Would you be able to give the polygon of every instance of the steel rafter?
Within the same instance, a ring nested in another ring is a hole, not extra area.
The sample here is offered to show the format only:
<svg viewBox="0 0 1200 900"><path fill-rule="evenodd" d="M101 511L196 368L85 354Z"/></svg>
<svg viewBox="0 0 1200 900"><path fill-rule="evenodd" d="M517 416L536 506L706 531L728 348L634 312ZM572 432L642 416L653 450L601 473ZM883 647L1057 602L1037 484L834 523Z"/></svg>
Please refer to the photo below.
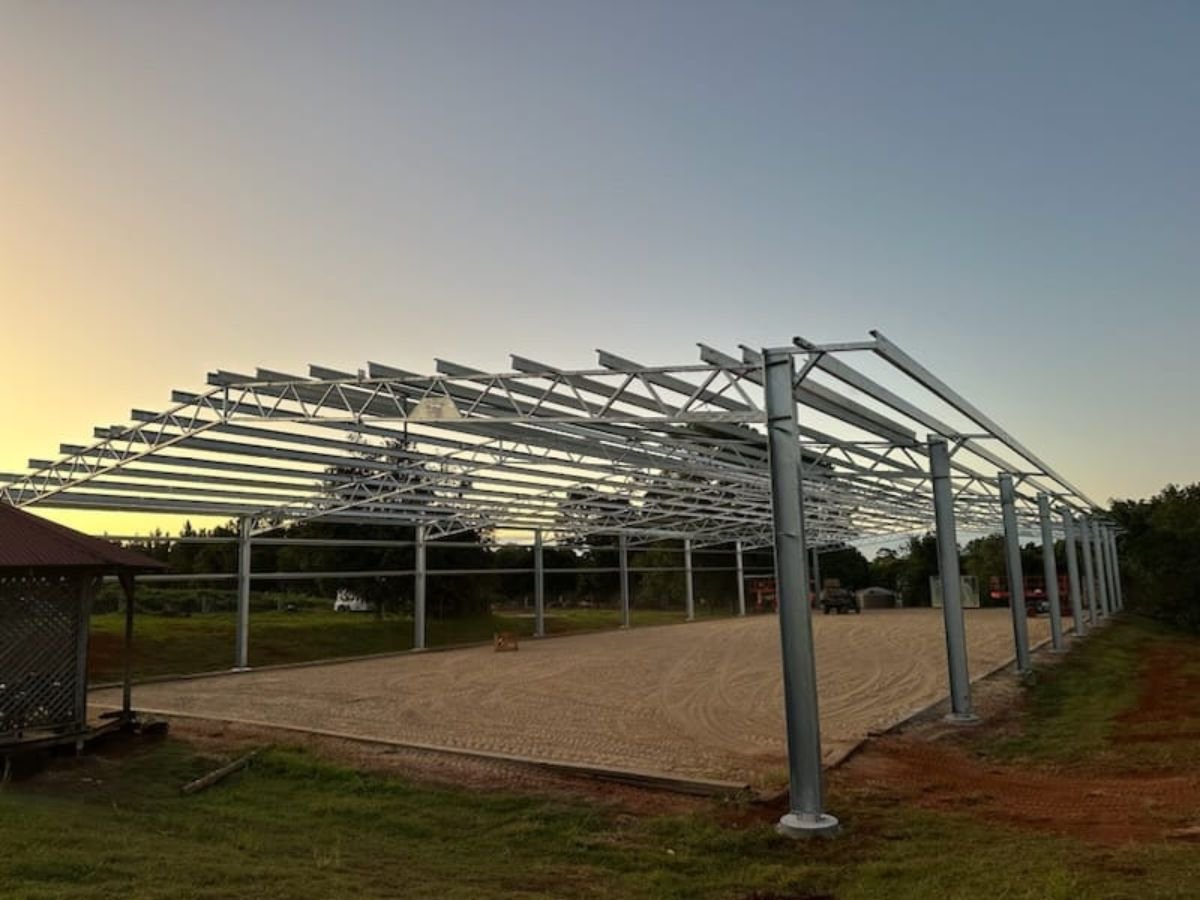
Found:
<svg viewBox="0 0 1200 900"><path fill-rule="evenodd" d="M601 350L594 369L568 369L514 355L510 372L494 373L439 359L431 375L374 363L355 373L313 365L305 376L261 369L250 375L217 370L203 392L176 391L165 411L134 410L129 424L99 427L91 445L63 444L56 459L30 461L31 472L0 479L0 499L13 504L247 517L254 533L313 518L361 522L400 522L425 527L432 536L476 529L528 529L576 539L618 531L641 543L668 537L688 538L698 547L741 541L747 549L771 545L771 493L760 352L743 348L739 357L700 344L699 363L653 367ZM884 336L874 331L870 341L820 345L796 337L791 348L800 374L794 385L809 540L826 548L919 532L933 525L926 435L938 435L950 442L950 481L962 529L994 532L999 524L998 475L1013 475L1015 511L1022 528L1035 530L1037 494L1047 494L1063 507L1084 512L1095 506L1077 488ZM888 388L849 363L855 353L881 359L903 375L911 391ZM964 416L971 429L954 427L926 406L930 398Z"/></svg>

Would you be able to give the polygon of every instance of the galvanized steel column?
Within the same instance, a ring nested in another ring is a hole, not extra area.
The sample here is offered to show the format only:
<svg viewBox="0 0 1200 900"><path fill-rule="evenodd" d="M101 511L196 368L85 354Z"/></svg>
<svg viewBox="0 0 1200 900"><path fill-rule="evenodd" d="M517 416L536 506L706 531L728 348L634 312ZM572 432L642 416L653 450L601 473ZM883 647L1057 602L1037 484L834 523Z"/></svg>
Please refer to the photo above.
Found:
<svg viewBox="0 0 1200 900"><path fill-rule="evenodd" d="M738 615L744 617L746 613L745 582L744 568L743 545L741 539L735 542Z"/></svg>
<svg viewBox="0 0 1200 900"><path fill-rule="evenodd" d="M1092 544L1090 535L1091 529L1090 518L1086 515L1080 515L1080 523L1081 545L1083 549L1085 568L1085 578L1087 590L1087 599L1089 622L1090 626L1095 626L1099 617L1099 602Z"/></svg>
<svg viewBox="0 0 1200 900"><path fill-rule="evenodd" d="M534 574L535 578L534 589L535 622L534 637L543 637L545 633L544 580L544 562L543 539L542 531L538 528L534 533Z"/></svg>
<svg viewBox="0 0 1200 900"><path fill-rule="evenodd" d="M837 820L823 811L823 777L816 676L808 588L800 472L801 454L793 389L795 369L791 352L767 349L763 356L765 408L767 419L780 634L781 640L786 726L788 742L790 812L781 818L777 830L791 837L830 832L837 827Z"/></svg>
<svg viewBox="0 0 1200 900"><path fill-rule="evenodd" d="M1118 610L1118 605L1115 574L1113 563L1114 553L1113 555L1112 532L1111 527L1106 525L1101 532L1106 565L1107 589L1110 610L1114 615Z"/></svg>
<svg viewBox="0 0 1200 900"><path fill-rule="evenodd" d="M1059 651L1063 650L1063 640L1058 575L1050 513L1049 498L1045 493L1039 493L1037 497L1042 545L1045 591L1049 605L1052 648Z"/></svg>
<svg viewBox="0 0 1200 900"><path fill-rule="evenodd" d="M235 668L240 669L248 668L248 644L252 546L251 537L251 520L246 517L239 519L237 596L235 654Z"/></svg>
<svg viewBox="0 0 1200 900"><path fill-rule="evenodd" d="M628 542L626 534L620 534L619 539L620 596L621 606L621 627L630 628L630 593L628 555Z"/></svg>
<svg viewBox="0 0 1200 900"><path fill-rule="evenodd" d="M1108 552L1107 539L1107 528L1103 525L1097 525L1096 529L1097 551L1101 563L1100 570L1103 574L1102 597L1104 601L1106 614L1111 615L1115 613L1115 606L1112 594L1111 565Z"/></svg>
<svg viewBox="0 0 1200 900"><path fill-rule="evenodd" d="M695 617L694 585L693 570L692 543L690 539L684 539L684 548L685 582L686 612L686 621L694 621Z"/></svg>
<svg viewBox="0 0 1200 900"><path fill-rule="evenodd" d="M1111 541L1114 577L1114 582L1116 591L1118 608L1123 610L1125 606L1123 594L1123 586L1121 582L1117 536L1116 532L1114 529L1111 534Z"/></svg>
<svg viewBox="0 0 1200 900"><path fill-rule="evenodd" d="M1020 674L1031 671L1027 629L1025 598L1018 526L1015 509L1015 492L1011 474L1000 473L999 482L1006 549L1006 565L1016 653L1017 669Z"/></svg>
<svg viewBox="0 0 1200 900"><path fill-rule="evenodd" d="M949 721L967 724L979 721L972 711L964 616L961 601L961 579L948 448L945 439L936 435L929 435L929 454L936 527L938 558L943 600L943 616L946 640L951 706Z"/></svg>
<svg viewBox="0 0 1200 900"><path fill-rule="evenodd" d="M415 526L414 557L414 586L413 649L422 650L426 648L426 584L427 578L426 555L426 530L424 526Z"/></svg>
<svg viewBox="0 0 1200 900"><path fill-rule="evenodd" d="M1105 618L1111 615L1111 608L1108 595L1108 580L1106 554L1103 549L1103 526L1097 523L1093 523L1093 538L1095 545L1094 553L1097 567L1097 573L1098 593L1102 614Z"/></svg>
<svg viewBox="0 0 1200 900"><path fill-rule="evenodd" d="M1083 618L1081 598L1074 517L1069 509L1062 509L1061 514L1064 531L1064 542L1066 555L1074 634L1078 637L1083 635Z"/></svg>

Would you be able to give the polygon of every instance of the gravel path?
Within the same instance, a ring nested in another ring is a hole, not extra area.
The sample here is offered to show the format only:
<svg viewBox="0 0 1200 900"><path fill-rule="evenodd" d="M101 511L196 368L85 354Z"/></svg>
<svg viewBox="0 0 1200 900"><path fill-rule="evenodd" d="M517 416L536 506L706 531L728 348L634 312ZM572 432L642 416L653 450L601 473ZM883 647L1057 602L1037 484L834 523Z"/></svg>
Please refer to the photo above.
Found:
<svg viewBox="0 0 1200 900"><path fill-rule="evenodd" d="M435 746L700 777L775 781L786 766L777 618L756 616L741 620L725 620L524 642L515 654L477 648L284 670L245 673L135 687L134 702L141 710L328 730ZM834 760L873 730L884 729L947 693L944 636L940 613L932 610L872 610L860 616L816 616L813 621L818 670L824 754ZM966 611L971 675L976 678L1013 657L1011 620L1005 608ZM1029 619L1030 641L1036 644L1049 634L1046 619ZM119 690L93 693L96 705L119 704Z"/></svg>

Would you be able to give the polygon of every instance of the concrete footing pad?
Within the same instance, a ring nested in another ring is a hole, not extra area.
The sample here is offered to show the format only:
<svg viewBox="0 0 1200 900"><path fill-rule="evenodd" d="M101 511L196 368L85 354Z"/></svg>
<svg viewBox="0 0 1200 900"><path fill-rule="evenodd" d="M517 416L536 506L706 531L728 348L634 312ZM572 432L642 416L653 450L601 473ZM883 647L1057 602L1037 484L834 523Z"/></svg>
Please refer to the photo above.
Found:
<svg viewBox="0 0 1200 900"><path fill-rule="evenodd" d="M814 815L810 814L789 813L780 818L775 831L784 836L795 839L818 837L833 837L838 833L840 826L837 818L831 815L825 814Z"/></svg>

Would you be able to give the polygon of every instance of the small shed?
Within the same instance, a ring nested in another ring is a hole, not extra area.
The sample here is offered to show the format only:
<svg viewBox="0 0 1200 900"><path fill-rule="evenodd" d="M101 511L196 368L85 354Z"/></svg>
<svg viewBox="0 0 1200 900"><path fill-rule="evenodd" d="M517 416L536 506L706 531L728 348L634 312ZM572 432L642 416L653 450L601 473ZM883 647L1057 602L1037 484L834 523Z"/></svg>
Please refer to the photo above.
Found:
<svg viewBox="0 0 1200 900"><path fill-rule="evenodd" d="M117 576L125 592L125 686L123 710L116 720L123 723L131 718L130 694L134 575L166 567L156 560L0 503L0 752L74 741L80 745L87 734L87 666L90 617L94 594L103 576Z"/></svg>

